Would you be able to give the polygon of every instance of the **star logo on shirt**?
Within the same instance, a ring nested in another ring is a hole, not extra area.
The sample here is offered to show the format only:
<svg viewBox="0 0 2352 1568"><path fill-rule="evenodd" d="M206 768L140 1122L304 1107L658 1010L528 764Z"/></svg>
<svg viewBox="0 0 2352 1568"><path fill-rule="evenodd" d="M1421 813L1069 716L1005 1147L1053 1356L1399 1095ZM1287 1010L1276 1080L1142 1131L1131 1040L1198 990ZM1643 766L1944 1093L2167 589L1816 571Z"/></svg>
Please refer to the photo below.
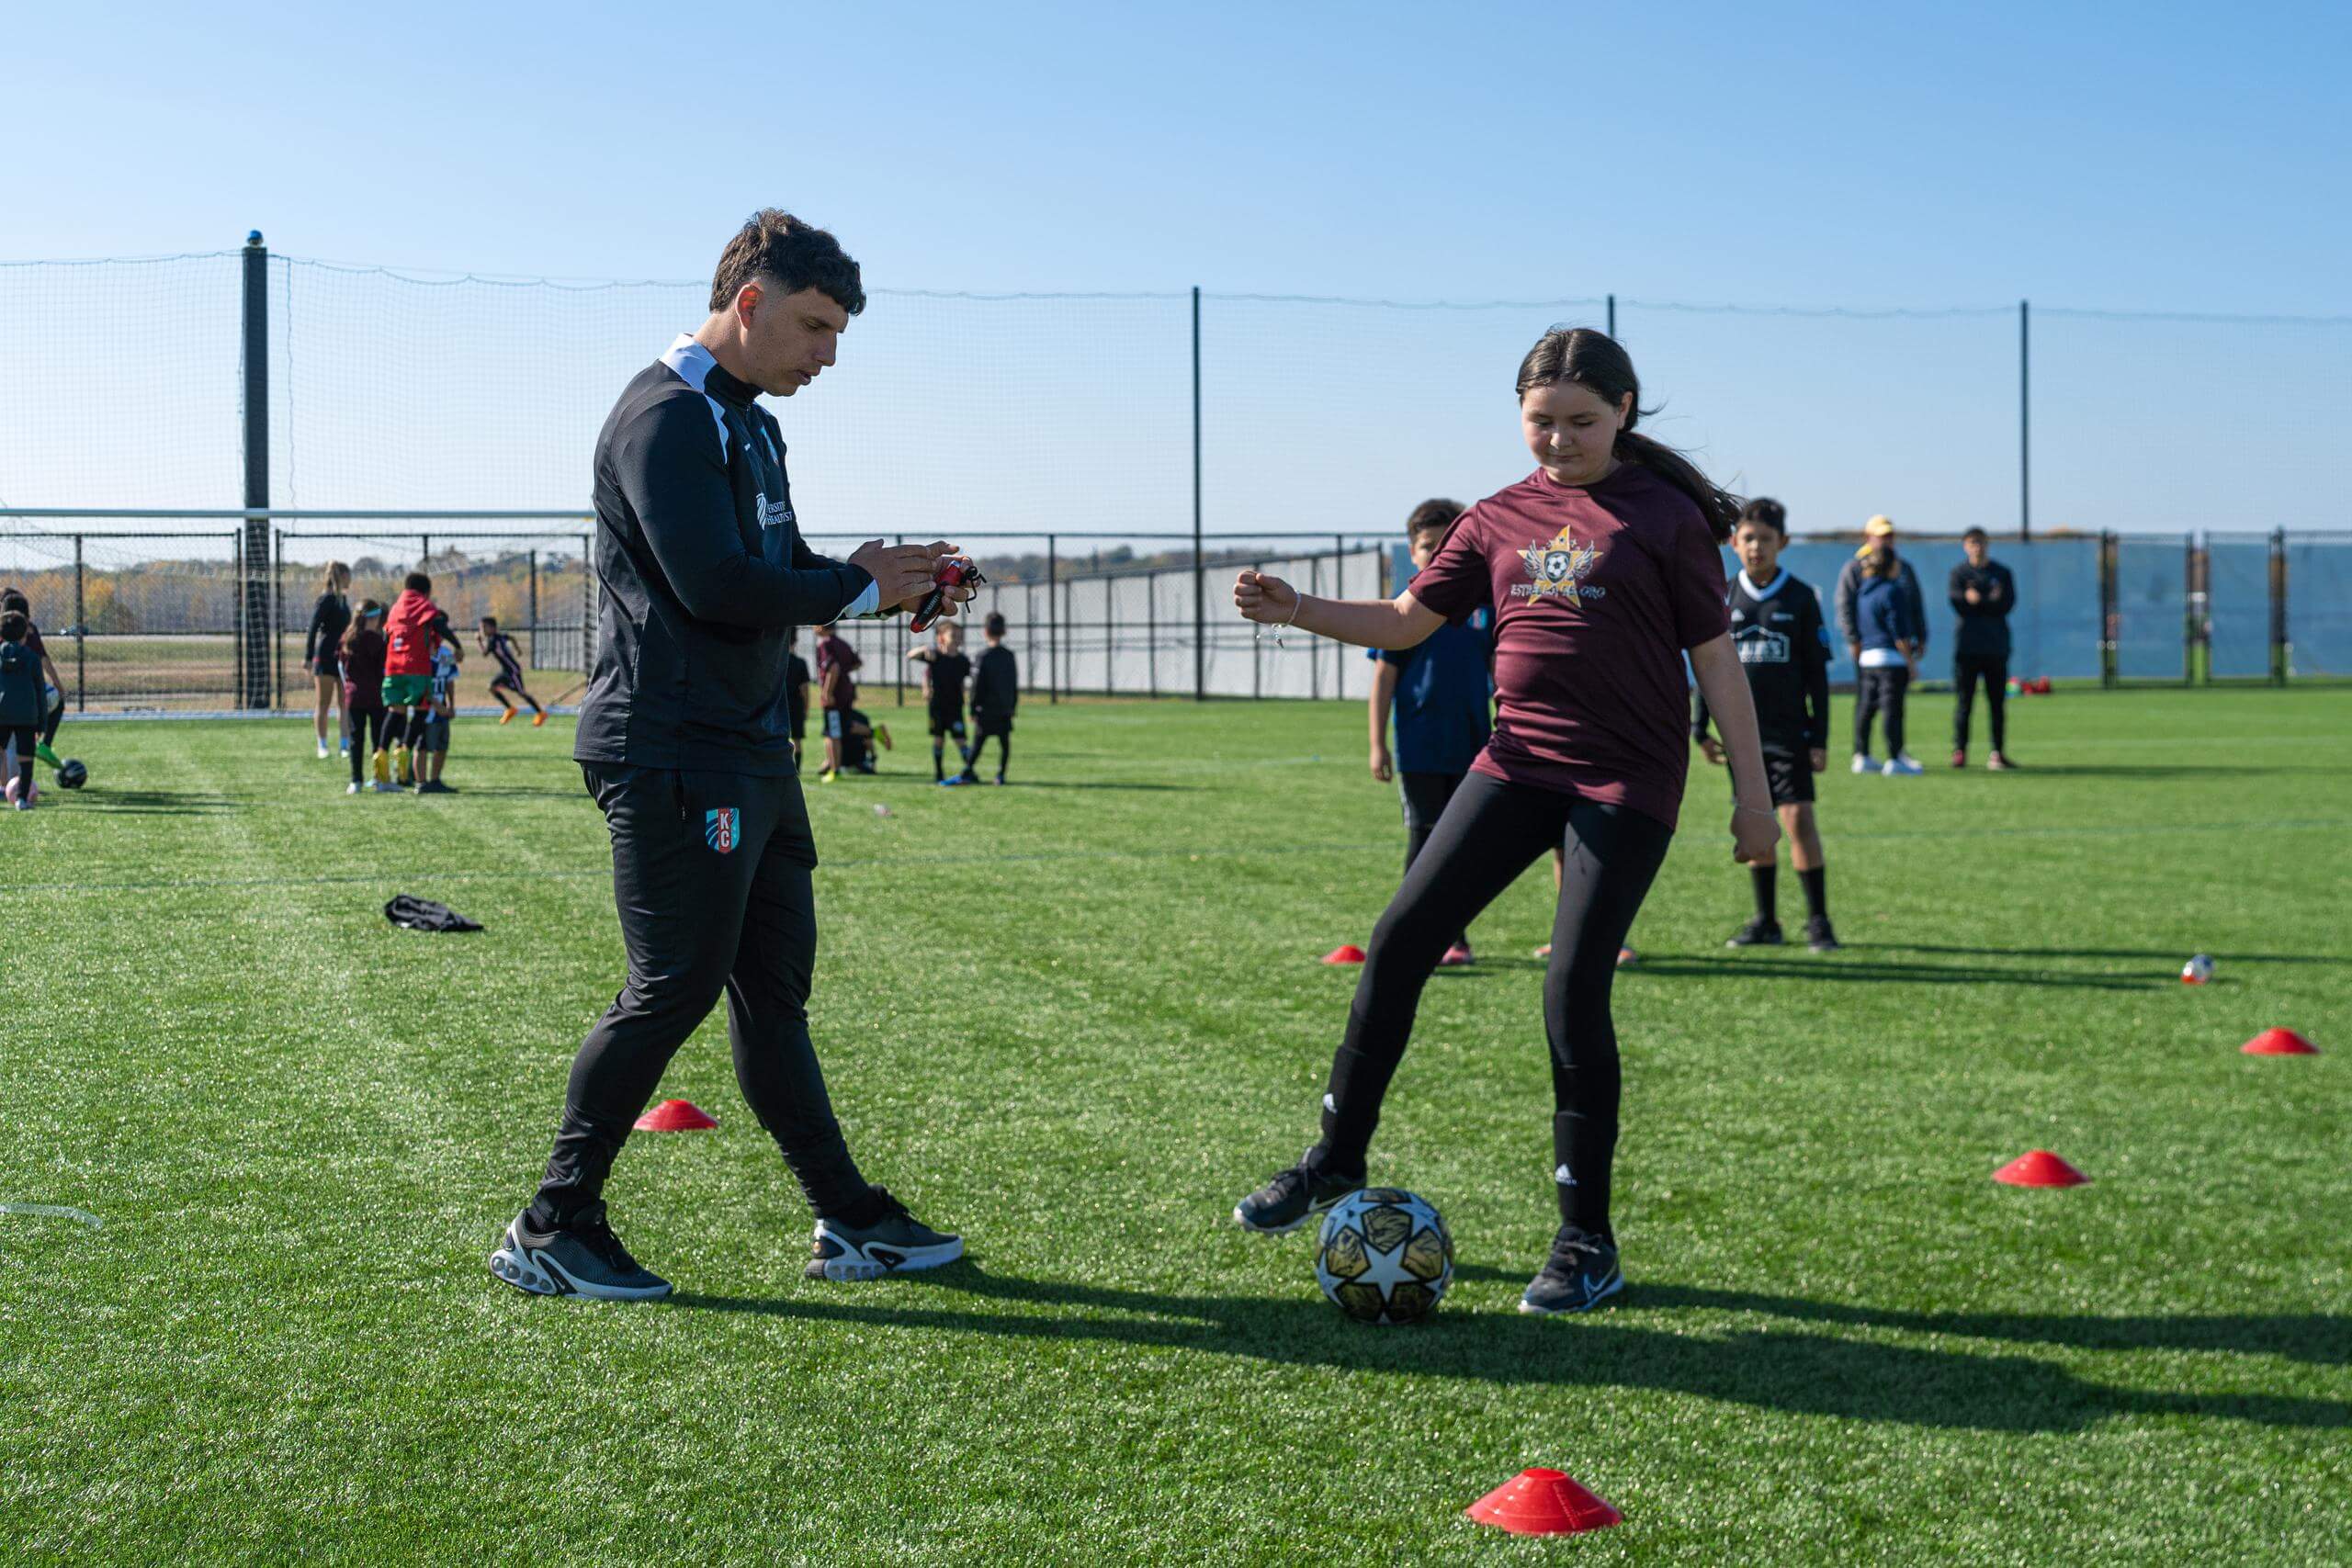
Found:
<svg viewBox="0 0 2352 1568"><path fill-rule="evenodd" d="M1565 525L1555 536L1518 552L1532 580L1529 584L1513 585L1512 594L1521 597L1565 596L1573 599L1599 599L1606 589L1581 584L1577 580L1588 574L1600 558L1599 546L1577 543Z"/></svg>

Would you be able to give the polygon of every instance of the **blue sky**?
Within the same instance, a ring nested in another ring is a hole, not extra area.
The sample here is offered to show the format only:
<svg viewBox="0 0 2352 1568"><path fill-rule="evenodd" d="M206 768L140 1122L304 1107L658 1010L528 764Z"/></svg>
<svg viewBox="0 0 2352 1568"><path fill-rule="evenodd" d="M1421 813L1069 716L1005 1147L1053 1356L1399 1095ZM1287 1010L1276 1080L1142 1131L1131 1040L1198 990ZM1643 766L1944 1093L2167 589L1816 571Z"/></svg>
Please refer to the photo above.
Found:
<svg viewBox="0 0 2352 1568"><path fill-rule="evenodd" d="M657 20L643 8L46 6L13 18L0 124L15 153L0 170L0 257L69 257L230 249L255 225L289 255L504 275L695 279L747 209L774 200L836 230L879 288L1175 290L1463 300L1591 298L1871 310L2013 305L2211 313L2352 314L2352 117L2346 108L2352 22L2344 7L2248 5L2215 14L2125 6L1101 6L756 7ZM1787 493L1801 525L1853 526L1859 507L1958 524L2015 513L2014 322L2003 317L1875 326L1637 312L1628 306L1623 334L1668 414L1658 427L1747 487ZM2319 523L2303 438L2341 434L2352 324L2235 328L2050 318L2051 406L2037 515L2096 526L2216 515ZM1385 526L1392 489L1496 489L1521 468L1507 401L1511 348L1472 386L1443 320L1348 343L1329 321L1263 314L1227 341L1269 362L1228 407L1292 401L1280 451L1228 442L1221 523L1320 526L1338 510ZM1457 429L1498 406L1494 434L1428 448L1429 477L1385 469L1362 483L1338 376L1384 383L1382 421ZM2240 478L2225 488L2209 450L2189 496L2177 465L2199 373L2260 397L2221 419ZM875 358L862 402L842 393L825 424L903 406L914 364ZM1116 367L1048 363L1042 349L1002 369L1048 387L1099 386ZM1515 345L1549 322L1538 310L1479 323L1476 341ZM2276 486L2249 501L2243 479L2248 442ZM18 461L0 495L60 481ZM1116 416L1069 441L1116 445Z"/></svg>

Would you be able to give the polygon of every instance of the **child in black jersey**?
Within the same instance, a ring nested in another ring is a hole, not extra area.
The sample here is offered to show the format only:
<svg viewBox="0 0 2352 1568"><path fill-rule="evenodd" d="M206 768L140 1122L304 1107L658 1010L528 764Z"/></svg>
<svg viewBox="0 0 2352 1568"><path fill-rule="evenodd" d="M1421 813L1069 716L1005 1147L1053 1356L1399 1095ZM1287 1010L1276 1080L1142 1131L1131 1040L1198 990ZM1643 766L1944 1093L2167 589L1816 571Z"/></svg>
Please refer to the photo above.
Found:
<svg viewBox="0 0 2352 1568"><path fill-rule="evenodd" d="M1826 871L1815 812L1814 775L1826 769L1829 641L1816 592L1776 564L1786 541L1785 509L1775 500L1759 497L1746 503L1731 541L1743 568L1730 586L1727 600L1733 639L1752 694L1770 794L1804 892L1808 914L1804 936L1812 952L1838 950L1826 903ZM1777 859L1770 852L1750 864L1756 915L1728 941L1729 947L1778 944L1783 940L1776 908ZM1702 690L1694 694L1693 739L1710 763L1724 763L1724 749L1710 733L1710 716Z"/></svg>
<svg viewBox="0 0 2352 1568"><path fill-rule="evenodd" d="M983 626L988 646L977 664L970 695L975 735L960 783L978 784L978 761L988 740L993 736L1000 743L994 784L1004 785L1009 763L1011 735L1020 691L1015 654L1003 645L1008 627L1003 615L990 613Z"/></svg>
<svg viewBox="0 0 2352 1568"><path fill-rule="evenodd" d="M923 692L926 701L935 782L946 786L967 783L959 767L958 774L951 777L944 773L944 744L952 738L961 762L968 746L964 709L966 687L972 669L970 658L961 652L961 627L955 621L943 619L935 626L933 647L910 650L907 657L924 665Z"/></svg>

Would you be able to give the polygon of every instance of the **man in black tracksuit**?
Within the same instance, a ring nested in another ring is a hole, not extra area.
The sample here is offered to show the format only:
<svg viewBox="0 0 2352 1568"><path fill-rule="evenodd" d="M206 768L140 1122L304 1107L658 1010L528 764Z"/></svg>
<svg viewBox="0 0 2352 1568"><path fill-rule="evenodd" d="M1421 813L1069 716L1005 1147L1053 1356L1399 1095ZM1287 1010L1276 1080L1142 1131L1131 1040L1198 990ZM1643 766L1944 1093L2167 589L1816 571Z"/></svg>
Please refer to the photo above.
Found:
<svg viewBox="0 0 2352 1568"><path fill-rule="evenodd" d="M928 1229L860 1174L833 1116L806 1021L816 942L813 840L792 756L787 682L789 628L916 604L950 547L865 545L844 563L816 555L801 539L789 497L780 428L757 394L792 395L833 361L836 337L865 303L857 268L830 235L771 209L755 216L726 248L714 281L711 317L630 381L603 428L595 455L596 561L602 596L596 663L580 716L574 755L608 826L628 980L579 1050L544 1181L490 1258L493 1274L526 1292L637 1299L667 1294L670 1284L632 1259L607 1224L601 1193L614 1159L673 1053L725 992L738 1081L819 1216L810 1276L841 1280L937 1265L961 1255L961 1239Z"/></svg>
<svg viewBox="0 0 2352 1568"><path fill-rule="evenodd" d="M1981 678L1986 691L1991 746L1988 769L2003 772L2013 765L2006 755L2006 694L2011 643L2008 618L2016 604L2016 583L2008 568L1990 559L1986 532L1973 526L1962 536L1966 559L1953 569L1949 581L1949 602L1959 619L1953 669L1955 696L1952 768L1964 768L1970 735L1974 685Z"/></svg>

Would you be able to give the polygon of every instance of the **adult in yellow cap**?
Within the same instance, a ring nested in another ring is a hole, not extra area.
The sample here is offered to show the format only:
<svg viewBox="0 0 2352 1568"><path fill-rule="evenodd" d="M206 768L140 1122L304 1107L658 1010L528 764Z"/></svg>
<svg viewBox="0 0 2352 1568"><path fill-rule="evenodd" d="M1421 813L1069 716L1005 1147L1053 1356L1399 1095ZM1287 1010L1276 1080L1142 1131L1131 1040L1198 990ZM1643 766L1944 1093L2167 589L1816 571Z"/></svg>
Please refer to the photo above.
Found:
<svg viewBox="0 0 2352 1568"><path fill-rule="evenodd" d="M1867 697L1874 679L1883 685L1892 676L1874 676L1865 663L1864 631L1860 614L1860 599L1866 582L1891 581L1910 636L1907 652L1871 650L1890 671L1899 665L1907 678L1926 649L1927 626L1924 600L1914 570L1896 552L1893 519L1879 513L1865 523L1863 543L1854 558L1842 568L1835 590L1835 619L1857 670L1858 687ZM1919 773L1919 764L1902 750L1901 718L1894 716L1890 742L1891 754L1883 771L1894 775ZM1858 725L1852 766L1855 773L1879 771L1868 754L1868 729ZM1858 702L1858 717L1882 708L1895 716L1900 715L1900 697L1888 692L1876 703Z"/></svg>

